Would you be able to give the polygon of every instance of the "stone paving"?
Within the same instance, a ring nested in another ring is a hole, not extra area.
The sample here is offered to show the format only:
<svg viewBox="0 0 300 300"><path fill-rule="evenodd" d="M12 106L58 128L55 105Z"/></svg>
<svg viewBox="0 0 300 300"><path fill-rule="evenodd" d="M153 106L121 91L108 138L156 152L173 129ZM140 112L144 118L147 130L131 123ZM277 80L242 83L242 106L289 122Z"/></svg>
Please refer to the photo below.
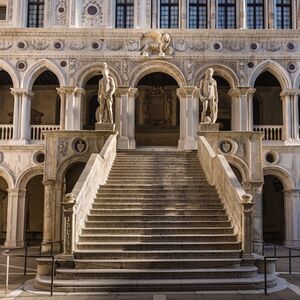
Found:
<svg viewBox="0 0 300 300"><path fill-rule="evenodd" d="M286 279L291 285L280 291L270 293L266 296L262 293L245 294L245 292L226 292L222 293L218 292L180 294L182 293L170 294L122 294L82 295L55 294L55 295L51 297L45 293L41 294L25 292L23 288L24 283L29 280L34 278L36 265L34 259L28 259L28 272L26 276L23 275L23 270L24 260L21 258L10 258L10 271L9 290L8 294L5 294L5 282L6 260L4 256L0 255L0 298L10 300L16 299L18 300L49 299L57 300L61 299L68 300L79 300L83 299L94 300L98 299L101 300L215 300L219 299L226 300L257 300L261 299L288 300L300 299L300 258L293 259L292 266L294 274L292 275L285 274L288 269L288 264L286 259L279 259L277 265L277 270L284 272L280 277ZM278 254L284 255L286 250L278 250ZM272 248L266 252L266 255L272 255Z"/></svg>

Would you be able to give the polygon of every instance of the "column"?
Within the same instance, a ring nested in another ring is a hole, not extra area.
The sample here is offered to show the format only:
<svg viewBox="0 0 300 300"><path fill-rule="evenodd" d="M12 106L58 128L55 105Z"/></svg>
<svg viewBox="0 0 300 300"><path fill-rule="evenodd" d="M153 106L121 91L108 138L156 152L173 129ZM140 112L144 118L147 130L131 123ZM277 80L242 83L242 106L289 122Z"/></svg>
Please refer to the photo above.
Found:
<svg viewBox="0 0 300 300"><path fill-rule="evenodd" d="M295 89L291 97L291 101L292 119L292 139L295 140L299 140L299 131L300 127L299 120L299 107L298 105L300 93L300 89Z"/></svg>
<svg viewBox="0 0 300 300"><path fill-rule="evenodd" d="M212 29L218 28L217 27L217 9L216 4L217 6L216 0L212 0L214 1L208 1L210 5L210 14L208 12L208 27ZM210 19L209 18L210 15Z"/></svg>
<svg viewBox="0 0 300 300"><path fill-rule="evenodd" d="M58 95L60 96L60 130L64 130L65 129L66 111L66 92L64 88L57 88Z"/></svg>
<svg viewBox="0 0 300 300"><path fill-rule="evenodd" d="M238 89L236 88L231 88L228 93L228 94L231 98L231 130L234 131L240 131L241 129L241 108L240 93Z"/></svg>
<svg viewBox="0 0 300 300"><path fill-rule="evenodd" d="M82 115L83 99L85 94L85 90L82 88L78 88L77 86L74 90L73 97L73 124L72 129L75 130L81 130L82 124Z"/></svg>
<svg viewBox="0 0 300 300"><path fill-rule="evenodd" d="M269 11L268 18L268 28L271 29L276 29L276 0L271 0L270 2L269 0L268 13Z"/></svg>
<svg viewBox="0 0 300 300"><path fill-rule="evenodd" d="M65 96L65 130L73 130L74 128L73 129L74 123L73 125L74 115L74 95L76 87L72 86L66 86L61 88L64 90Z"/></svg>
<svg viewBox="0 0 300 300"><path fill-rule="evenodd" d="M254 88L249 88L248 93L248 129L249 131L253 131L253 98L256 91L256 89Z"/></svg>
<svg viewBox="0 0 300 300"><path fill-rule="evenodd" d="M285 244L289 246L300 246L300 190L285 190L284 192L285 214Z"/></svg>
<svg viewBox="0 0 300 300"><path fill-rule="evenodd" d="M292 140L292 122L293 124L292 118L292 114L291 97L293 94L293 90L283 90L280 95L282 102L283 123L283 134L282 132L283 140L287 142L288 142Z"/></svg>
<svg viewBox="0 0 300 300"><path fill-rule="evenodd" d="M183 28L184 29L188 27L187 22L187 9L188 9L187 5L187 1L185 0L181 0L179 3L181 4L180 8L180 12L179 16L180 20L179 24L179 28Z"/></svg>
<svg viewBox="0 0 300 300"><path fill-rule="evenodd" d="M12 189L8 189L8 197L7 220L7 231L6 236L5 247L13 248L16 247L24 247L24 243L25 209L25 204L26 190Z"/></svg>
<svg viewBox="0 0 300 300"><path fill-rule="evenodd" d="M179 149L184 150L188 150L197 149L197 131L199 123L199 100L197 95L198 91L197 87L193 86L188 86L177 89L177 96L179 97L180 105L180 138L178 144Z"/></svg>
<svg viewBox="0 0 300 300"><path fill-rule="evenodd" d="M14 97L14 103L13 122L13 138L14 140L18 140L20 137L20 127L21 113L22 95L22 89L12 88L11 87L11 92ZM21 93L20 91L21 89Z"/></svg>
<svg viewBox="0 0 300 300"><path fill-rule="evenodd" d="M31 117L31 100L33 96L34 95L30 92L24 89L23 88L22 92L20 88L20 92L22 96L21 113L21 121L20 136L21 140L25 141L26 142L30 141L31 137L30 121Z"/></svg>
<svg viewBox="0 0 300 300"><path fill-rule="evenodd" d="M54 180L45 180L43 183L45 188L44 189L44 213L43 234L43 243L47 243L53 241L54 241L54 229L56 225L55 222L55 212L53 208L55 207L56 189L56 181ZM43 251L47 251L49 249L50 245L45 247L44 247Z"/></svg>
<svg viewBox="0 0 300 300"><path fill-rule="evenodd" d="M129 87L119 87L116 91L115 95L116 97L116 110L115 116L116 128L119 132L118 143L118 149L135 149L136 146L135 141L135 98L137 94L138 89Z"/></svg>
<svg viewBox="0 0 300 300"><path fill-rule="evenodd" d="M239 20L240 24L240 29L247 29L247 5L246 0L241 0L239 3L240 7L239 11L241 12L239 14L240 18Z"/></svg>

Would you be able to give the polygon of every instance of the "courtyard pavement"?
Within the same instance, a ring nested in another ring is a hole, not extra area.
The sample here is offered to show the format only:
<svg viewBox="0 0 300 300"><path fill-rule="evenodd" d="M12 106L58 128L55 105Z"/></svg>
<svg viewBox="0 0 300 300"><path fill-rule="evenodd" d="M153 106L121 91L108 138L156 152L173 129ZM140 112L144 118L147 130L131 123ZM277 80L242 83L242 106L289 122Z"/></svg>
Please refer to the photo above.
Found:
<svg viewBox="0 0 300 300"><path fill-rule="evenodd" d="M41 293L33 290L30 292L24 291L24 284L27 291L31 286L30 280L34 279L36 267L35 260L31 258L28 261L28 271L26 277L23 273L24 258L10 257L10 267L9 290L5 295L5 284L6 258L0 254L0 298L10 300L31 300L36 299L40 300L47 299L60 300L58 299L71 300L79 300L83 299L94 300L98 299L101 300L214 300L218 299L227 300L258 300L262 299L287 300L300 300L300 258L293 259L292 264L293 275L288 275L288 259L278 259L277 266L277 271L279 271L281 280L278 286L275 290L270 290L268 295L264 295L263 291L247 292L243 291L225 292L216 292L212 291L208 292L180 293L166 293L144 294L146 293L126 294L66 294L58 293L51 297L48 293ZM277 254L286 255L286 250L278 250ZM271 256L273 252L271 248L266 254Z"/></svg>

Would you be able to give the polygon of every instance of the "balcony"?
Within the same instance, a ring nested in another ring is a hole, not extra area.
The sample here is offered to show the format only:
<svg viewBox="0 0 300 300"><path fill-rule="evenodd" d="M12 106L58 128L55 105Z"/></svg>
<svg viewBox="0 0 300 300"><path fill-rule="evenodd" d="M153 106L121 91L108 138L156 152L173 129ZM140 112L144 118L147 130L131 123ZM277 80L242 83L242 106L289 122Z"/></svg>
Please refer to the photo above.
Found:
<svg viewBox="0 0 300 300"><path fill-rule="evenodd" d="M277 125L254 125L253 127L253 131L257 132L261 132L264 133L264 141L282 141L283 139L283 134L282 136L283 130L283 126Z"/></svg>

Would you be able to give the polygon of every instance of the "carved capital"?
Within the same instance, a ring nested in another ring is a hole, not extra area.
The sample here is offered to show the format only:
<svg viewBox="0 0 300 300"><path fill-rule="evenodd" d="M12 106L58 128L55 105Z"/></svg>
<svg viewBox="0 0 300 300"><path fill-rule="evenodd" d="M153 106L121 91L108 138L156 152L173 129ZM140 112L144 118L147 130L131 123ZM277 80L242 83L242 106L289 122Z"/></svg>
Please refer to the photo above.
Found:
<svg viewBox="0 0 300 300"><path fill-rule="evenodd" d="M74 92L73 92L75 96L81 95L80 96L86 95L84 94L86 93L85 89L77 87L75 87Z"/></svg>
<svg viewBox="0 0 300 300"><path fill-rule="evenodd" d="M178 88L176 92L177 96L181 99L182 98L193 98L197 97L199 92L197 87L195 86L184 86L186 87Z"/></svg>
<svg viewBox="0 0 300 300"><path fill-rule="evenodd" d="M240 98L240 96L241 94L239 89L237 88L232 88L228 91L228 95L232 98Z"/></svg>
<svg viewBox="0 0 300 300"><path fill-rule="evenodd" d="M300 94L300 89L285 89L287 90L283 90L280 94L281 99L284 100L289 98L287 97L295 96L299 96Z"/></svg>
<svg viewBox="0 0 300 300"><path fill-rule="evenodd" d="M115 96L119 98L120 98L124 96L126 96L130 98L132 98L136 97L138 93L138 89L137 88L127 87L119 87L116 89Z"/></svg>
<svg viewBox="0 0 300 300"><path fill-rule="evenodd" d="M23 88L11 88L11 92L13 96L14 95L24 96L22 95L26 96L30 101L32 99L33 95L32 91L28 91L27 89Z"/></svg>

